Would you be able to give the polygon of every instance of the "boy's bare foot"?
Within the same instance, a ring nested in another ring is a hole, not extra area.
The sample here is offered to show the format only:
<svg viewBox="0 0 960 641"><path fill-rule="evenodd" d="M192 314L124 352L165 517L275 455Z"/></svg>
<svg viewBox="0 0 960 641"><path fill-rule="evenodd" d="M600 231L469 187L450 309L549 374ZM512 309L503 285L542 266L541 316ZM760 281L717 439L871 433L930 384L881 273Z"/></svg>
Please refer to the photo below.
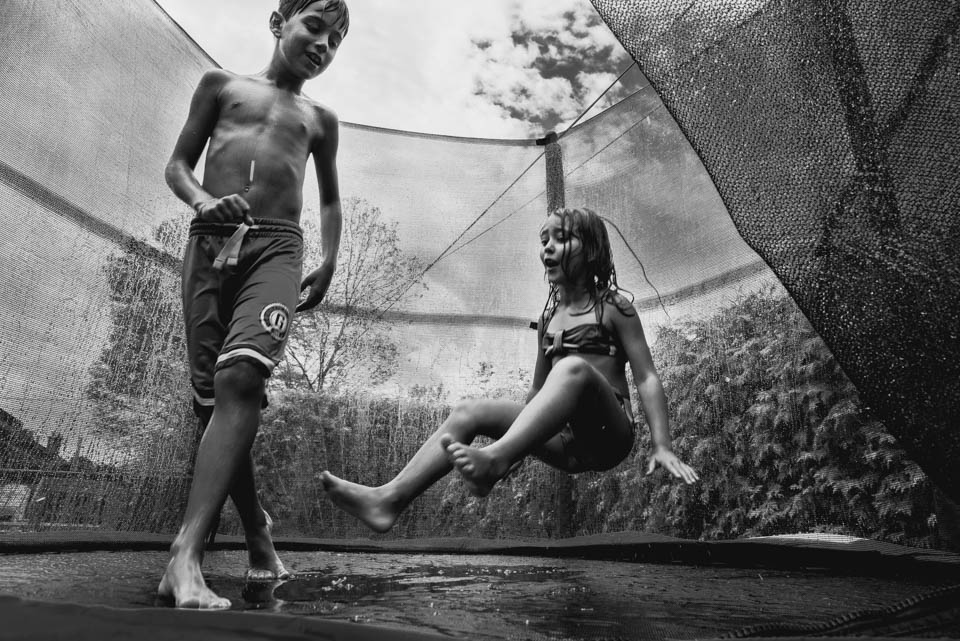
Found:
<svg viewBox="0 0 960 641"><path fill-rule="evenodd" d="M287 579L292 575L283 565L276 551L272 540L271 533L273 523L269 514L264 511L265 522L263 526L245 533L246 542L248 551L249 567L246 573L246 580L262 582Z"/></svg>
<svg viewBox="0 0 960 641"><path fill-rule="evenodd" d="M172 601L177 608L201 609L227 609L231 607L230 599L220 597L207 587L197 564L179 559L175 555L169 562L158 588L158 595L161 599Z"/></svg>
<svg viewBox="0 0 960 641"><path fill-rule="evenodd" d="M379 489L350 482L339 478L327 471L323 471L320 476L323 487L330 499L337 507L358 519L373 531L382 533L388 531L392 527L399 515L399 510L391 503L384 499Z"/></svg>
<svg viewBox="0 0 960 641"><path fill-rule="evenodd" d="M448 460L462 477L469 492L480 498L488 495L496 483L507 475L516 465L511 466L508 461L503 461L491 455L483 449L470 446L456 441L448 433L441 436L440 443L447 455Z"/></svg>

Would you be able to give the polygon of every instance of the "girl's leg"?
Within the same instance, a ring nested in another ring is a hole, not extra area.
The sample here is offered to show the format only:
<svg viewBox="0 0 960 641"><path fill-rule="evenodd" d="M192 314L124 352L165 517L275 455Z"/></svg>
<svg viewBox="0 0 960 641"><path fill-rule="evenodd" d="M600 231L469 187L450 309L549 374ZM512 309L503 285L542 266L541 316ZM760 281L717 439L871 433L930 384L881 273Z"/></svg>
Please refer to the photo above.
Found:
<svg viewBox="0 0 960 641"><path fill-rule="evenodd" d="M613 430L623 430L625 437L633 433L615 392L602 374L583 359L575 356L569 356L558 361L551 370L539 392L522 410L505 434L492 444L483 448L476 448L456 439L454 435L440 437L449 461L463 477L469 491L480 497L489 493L497 481L504 477L514 463L530 453L561 469L569 469L568 459L557 436L569 421L585 419Z"/></svg>
<svg viewBox="0 0 960 641"><path fill-rule="evenodd" d="M503 435L521 412L523 405L509 401L478 399L460 402L440 427L418 450L399 474L386 484L376 487L370 487L343 480L326 471L321 473L321 480L325 490L334 504L360 520L374 531L384 532L390 529L407 505L450 471L453 467L441 445L441 437L452 434L459 442L470 443L479 435L497 438Z"/></svg>

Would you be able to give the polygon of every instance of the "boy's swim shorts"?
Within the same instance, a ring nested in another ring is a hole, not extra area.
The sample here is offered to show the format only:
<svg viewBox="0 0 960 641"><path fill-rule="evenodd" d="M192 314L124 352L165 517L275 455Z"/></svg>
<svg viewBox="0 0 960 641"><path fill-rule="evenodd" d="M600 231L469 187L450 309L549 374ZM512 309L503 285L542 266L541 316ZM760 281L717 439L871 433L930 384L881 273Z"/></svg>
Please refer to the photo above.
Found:
<svg viewBox="0 0 960 641"><path fill-rule="evenodd" d="M183 265L182 292L191 380L194 390L195 409L214 406L214 374L218 370L240 360L252 363L268 377L282 356L299 295L303 253L302 231L298 225L289 221L258 218L243 239L236 266L220 270L213 266L224 245L237 228L235 223L212 223L194 219L191 224Z"/></svg>

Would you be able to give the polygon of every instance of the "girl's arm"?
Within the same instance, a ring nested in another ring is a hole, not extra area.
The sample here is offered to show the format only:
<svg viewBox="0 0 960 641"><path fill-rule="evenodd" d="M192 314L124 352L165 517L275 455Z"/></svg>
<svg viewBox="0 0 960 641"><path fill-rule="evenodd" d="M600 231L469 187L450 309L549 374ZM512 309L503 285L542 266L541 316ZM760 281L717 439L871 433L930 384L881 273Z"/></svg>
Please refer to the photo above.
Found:
<svg viewBox="0 0 960 641"><path fill-rule="evenodd" d="M625 299L618 301L626 313L616 305L611 304L614 327L620 339L631 367L643 411L650 428L653 445L653 452L649 460L647 474L651 474L658 463L669 471L675 478L681 478L687 483L692 483L700 479L695 471L672 452L672 447L667 409L667 401L661 381L656 371L638 314L631 308L627 308L628 303Z"/></svg>
<svg viewBox="0 0 960 641"><path fill-rule="evenodd" d="M545 356L542 347L542 341L545 330L546 319L541 314L537 329L537 353L531 387L526 398L527 403L539 392L551 368L551 363Z"/></svg>

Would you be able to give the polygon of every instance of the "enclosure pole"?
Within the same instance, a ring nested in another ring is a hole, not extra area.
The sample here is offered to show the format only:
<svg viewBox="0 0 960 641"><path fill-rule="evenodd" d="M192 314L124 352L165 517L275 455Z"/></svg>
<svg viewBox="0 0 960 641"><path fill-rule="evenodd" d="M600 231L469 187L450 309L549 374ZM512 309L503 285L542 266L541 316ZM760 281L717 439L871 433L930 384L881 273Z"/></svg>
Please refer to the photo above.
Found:
<svg viewBox="0 0 960 641"><path fill-rule="evenodd" d="M556 132L549 132L541 139L537 140L537 144L545 147L545 158L547 213L565 207L565 189L562 152ZM554 472L555 504L554 522L551 535L560 538L572 536L576 533L574 483L572 476L564 473Z"/></svg>
<svg viewBox="0 0 960 641"><path fill-rule="evenodd" d="M537 141L537 145L546 146L545 154L547 213L565 207L565 190L562 155L562 151L557 136L555 132L550 132Z"/></svg>

